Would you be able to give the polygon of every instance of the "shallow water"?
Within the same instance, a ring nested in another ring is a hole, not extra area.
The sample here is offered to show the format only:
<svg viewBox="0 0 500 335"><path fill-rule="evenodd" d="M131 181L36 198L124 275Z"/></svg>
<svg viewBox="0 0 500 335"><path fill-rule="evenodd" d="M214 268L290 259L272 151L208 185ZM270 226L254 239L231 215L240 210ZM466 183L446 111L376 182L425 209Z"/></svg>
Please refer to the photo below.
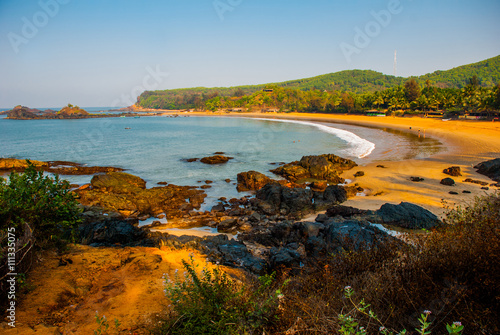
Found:
<svg viewBox="0 0 500 335"><path fill-rule="evenodd" d="M441 149L440 143L431 139L419 139L415 136L402 132L346 125L321 123L319 126L310 122L291 121L283 122L242 118L218 117L152 117L69 120L8 120L0 117L0 157L28 158L42 161L61 160L73 161L89 165L120 167L146 180L149 188L161 181L181 185L203 185L205 180L212 180L212 188L205 190L208 196L203 209L209 209L221 197L240 197L246 193L238 193L235 186L236 176L239 172L254 170L275 178L269 170L277 166L269 163L299 160L302 156L331 153L355 160L359 165L376 160L398 160L416 157L420 158L427 157ZM184 162L185 158L201 158L219 151L234 158L224 165L208 165L198 162ZM90 182L90 176L64 176L72 183L82 184ZM230 183L224 182L230 178Z"/></svg>

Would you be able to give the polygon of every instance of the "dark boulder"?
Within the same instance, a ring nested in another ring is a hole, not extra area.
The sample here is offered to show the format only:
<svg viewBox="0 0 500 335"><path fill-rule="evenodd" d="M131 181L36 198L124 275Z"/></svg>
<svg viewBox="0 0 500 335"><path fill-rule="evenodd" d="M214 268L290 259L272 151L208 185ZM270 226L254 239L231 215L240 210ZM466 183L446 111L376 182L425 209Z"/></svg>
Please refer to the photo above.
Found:
<svg viewBox="0 0 500 335"><path fill-rule="evenodd" d="M354 177L360 177L365 175L364 171L357 171L354 175Z"/></svg>
<svg viewBox="0 0 500 335"><path fill-rule="evenodd" d="M143 230L133 225L130 221L118 220L111 220L107 221L103 221L84 224L80 226L79 231L80 239L82 244L97 246L109 246L118 244L123 245L140 245L147 236L147 233Z"/></svg>
<svg viewBox="0 0 500 335"><path fill-rule="evenodd" d="M406 202L402 202L398 205L396 205L387 203L381 206L381 208L375 212L379 222L410 229L429 229L441 224L441 222L438 217L429 211L417 205Z"/></svg>
<svg viewBox="0 0 500 335"><path fill-rule="evenodd" d="M283 187L281 184L268 184L257 191L254 203L259 211L265 214L270 215L280 214L291 215L297 218L307 213L312 212L315 208L313 202L313 193L311 190L300 188L291 188Z"/></svg>
<svg viewBox="0 0 500 335"><path fill-rule="evenodd" d="M300 267L301 261L301 255L297 251L287 248L272 248L270 251L270 261L272 268L282 267L291 268L296 268Z"/></svg>
<svg viewBox="0 0 500 335"><path fill-rule="evenodd" d="M443 173L453 176L462 176L461 172L461 168L458 166L453 166L443 170Z"/></svg>
<svg viewBox="0 0 500 335"><path fill-rule="evenodd" d="M391 238L388 234L369 224L353 220L338 222L332 219L332 220L325 224L324 238L326 243L326 247L332 252L340 252L343 250L348 250L371 249Z"/></svg>
<svg viewBox="0 0 500 335"><path fill-rule="evenodd" d="M228 266L245 268L254 273L263 274L267 266L266 262L262 259L253 256L243 243L233 240L229 240L226 235L217 235L215 236L205 237L200 243L204 248L205 253L208 254L210 260Z"/></svg>
<svg viewBox="0 0 500 335"><path fill-rule="evenodd" d="M327 208L327 207L347 201L347 192L345 188L341 186L335 185L329 185L323 193L315 193L315 206L316 210L322 210Z"/></svg>
<svg viewBox="0 0 500 335"><path fill-rule="evenodd" d="M440 184L448 186L453 186L455 185L455 181L451 178L445 178L440 181Z"/></svg>
<svg viewBox="0 0 500 335"><path fill-rule="evenodd" d="M410 180L414 182L419 182L424 181L424 178L419 177L415 177L413 176L409 178L411 179Z"/></svg>
<svg viewBox="0 0 500 335"><path fill-rule="evenodd" d="M478 173L482 174L487 176L493 180L500 182L500 158L495 159L483 162L475 166L474 168L476 168Z"/></svg>

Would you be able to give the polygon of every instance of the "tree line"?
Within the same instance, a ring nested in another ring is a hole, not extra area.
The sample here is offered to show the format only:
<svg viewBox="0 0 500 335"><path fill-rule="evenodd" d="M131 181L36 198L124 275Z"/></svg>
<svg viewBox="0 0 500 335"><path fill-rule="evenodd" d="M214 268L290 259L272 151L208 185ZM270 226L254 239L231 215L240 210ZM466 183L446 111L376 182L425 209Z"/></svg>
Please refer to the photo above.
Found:
<svg viewBox="0 0 500 335"><path fill-rule="evenodd" d="M194 89L178 90L178 94L161 95L156 92L147 92L141 96L138 102L140 106L148 108L173 109L191 109L215 111L224 109L245 111L272 110L283 112L351 113L372 110L393 112L402 111L409 113L425 113L435 111L439 111L451 113L468 112L481 112L498 111L500 107L500 84L492 87L485 87L481 86L477 77L473 76L465 87L459 88L442 88L433 86L428 79L423 85L414 78L407 80L404 84L374 92L358 93L335 90L325 90L313 89L305 91L299 89L282 87L275 85L269 85L258 91L248 94L241 88L235 88L229 96L222 95L215 89L207 89L201 92Z"/></svg>

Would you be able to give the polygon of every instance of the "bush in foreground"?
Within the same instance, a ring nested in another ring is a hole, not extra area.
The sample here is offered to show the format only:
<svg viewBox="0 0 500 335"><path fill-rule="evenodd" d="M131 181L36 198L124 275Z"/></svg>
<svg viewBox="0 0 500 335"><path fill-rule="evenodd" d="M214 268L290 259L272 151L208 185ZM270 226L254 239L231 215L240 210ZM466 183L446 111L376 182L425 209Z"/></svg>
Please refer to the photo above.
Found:
<svg viewBox="0 0 500 335"><path fill-rule="evenodd" d="M344 287L352 287L356 290L350 293L350 299L368 304L386 329L395 333L402 329L413 330L422 326L419 320L424 311L431 311L426 320L429 324L428 330L434 334L447 334L446 328L461 323L469 334L495 334L500 332L500 234L500 198L498 194L477 199L469 208L457 208L449 212L445 220L447 224L424 235L414 236L406 247L388 244L379 250L342 253L322 263L300 276L294 277L284 292L285 300L280 324L273 330L278 333L292 330L302 334L338 333L343 325L338 316L352 309L352 304L345 296ZM364 313L356 313L354 317L359 327L363 326L367 334L378 333L382 325Z"/></svg>
<svg viewBox="0 0 500 335"><path fill-rule="evenodd" d="M206 266L198 274L193 257L188 261L182 260L185 271L183 278L176 273L173 279L165 278L165 294L171 303L173 311L160 328L155 331L159 334L262 334L264 330L276 321L277 311L280 307L282 296L280 288L272 289L275 284L274 275L267 275L259 278L259 283L254 286L240 283L232 279L219 268L210 269Z"/></svg>
<svg viewBox="0 0 500 335"><path fill-rule="evenodd" d="M38 171L30 164L23 174L11 173L8 182L0 177L0 234L4 237L9 229L14 230L17 237L23 236L27 229L31 229L38 246L45 246L60 245L61 241L70 237L69 235L80 221L80 210L74 194L70 192L69 182L61 181L57 175L53 178L44 175L42 171ZM4 249L6 240L2 238L0 247Z"/></svg>

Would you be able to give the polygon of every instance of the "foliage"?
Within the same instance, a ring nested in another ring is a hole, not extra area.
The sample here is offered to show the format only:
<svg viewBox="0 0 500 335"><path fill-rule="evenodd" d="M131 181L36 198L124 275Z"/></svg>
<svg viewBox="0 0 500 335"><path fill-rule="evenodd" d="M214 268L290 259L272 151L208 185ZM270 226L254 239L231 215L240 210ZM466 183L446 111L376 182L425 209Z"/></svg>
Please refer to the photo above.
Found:
<svg viewBox="0 0 500 335"><path fill-rule="evenodd" d="M202 87L159 91L146 91L138 97L137 104L145 108L168 109L196 109L216 111L222 109L252 110L257 109L263 110L272 109L284 112L290 111L305 112L354 112L377 108L387 109L389 112L399 110L417 110L422 112L458 109L476 112L497 110L500 106L496 85L500 80L500 56L478 63L464 66L447 71L438 71L432 74L408 79L385 75L371 70L350 70L309 78L271 84L222 88L206 88Z"/></svg>
<svg viewBox="0 0 500 335"><path fill-rule="evenodd" d="M108 335L109 333L109 328L110 326L108 321L105 315L104 314L101 318L99 315L98 311L96 311L95 319L98 326L96 330L94 330L94 335ZM115 318L114 321L114 332L115 334L119 334L119 328L121 324L120 324L119 320Z"/></svg>
<svg viewBox="0 0 500 335"><path fill-rule="evenodd" d="M259 278L259 283L255 289L249 286L238 283L218 268L209 269L205 266L199 275L196 270L198 266L191 256L189 261L181 260L186 271L184 278L180 277L177 272L173 280L166 278L165 294L170 301L174 312L157 332L161 334L261 334L264 329L275 321L276 312L280 305L280 301L283 297L280 289L272 289L274 282L274 275L267 275Z"/></svg>
<svg viewBox="0 0 500 335"><path fill-rule="evenodd" d="M74 194L70 192L69 182L61 181L57 175L53 178L44 175L42 171L37 171L33 165L28 161L28 167L23 174L11 173L8 182L0 178L0 230L4 235L8 228L15 228L16 236L21 236L27 224L31 228L39 246L57 244L71 232L80 221L80 210Z"/></svg>
<svg viewBox="0 0 500 335"><path fill-rule="evenodd" d="M469 207L449 209L445 225L414 237L406 236L411 243L405 244L389 243L377 250L346 252L334 256L309 268L301 275L294 277L283 291L287 298L278 324L272 331L279 333L292 329L305 334L338 333L341 328L348 334L376 333L389 334L396 329L416 330L420 335L428 332L458 334L465 328L470 334L491 334L500 328L500 274L497 270L500 266L500 194L496 194L477 199ZM427 315L424 310L431 310L432 314ZM356 292L350 289L349 284L356 288Z"/></svg>

